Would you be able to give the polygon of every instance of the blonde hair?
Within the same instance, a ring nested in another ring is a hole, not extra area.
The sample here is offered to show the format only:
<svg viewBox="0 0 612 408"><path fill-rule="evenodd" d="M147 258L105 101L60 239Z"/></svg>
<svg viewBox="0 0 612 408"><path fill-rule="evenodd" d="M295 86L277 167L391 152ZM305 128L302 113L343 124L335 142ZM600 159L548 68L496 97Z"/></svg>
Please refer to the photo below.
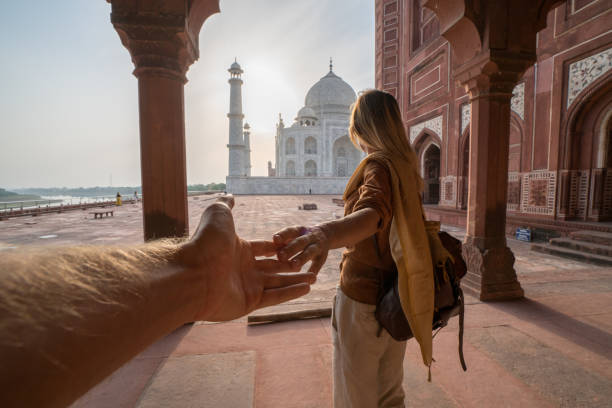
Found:
<svg viewBox="0 0 612 408"><path fill-rule="evenodd" d="M360 143L391 157L398 157L409 162L415 173L419 191L422 191L423 181L418 172L417 157L407 138L399 107L396 100L391 94L377 90L369 90L360 94L353 106L350 120L349 133L350 138L354 145L359 148Z"/></svg>

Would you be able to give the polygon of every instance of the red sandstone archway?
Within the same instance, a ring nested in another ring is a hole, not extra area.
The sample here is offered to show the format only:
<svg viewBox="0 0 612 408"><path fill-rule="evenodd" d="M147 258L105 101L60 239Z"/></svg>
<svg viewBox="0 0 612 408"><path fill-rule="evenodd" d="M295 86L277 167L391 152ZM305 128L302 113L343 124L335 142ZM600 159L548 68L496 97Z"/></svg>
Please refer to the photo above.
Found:
<svg viewBox="0 0 612 408"><path fill-rule="evenodd" d="M559 189L557 207L558 211L557 218L571 220L607 221L612 220L612 153L610 139L610 130L612 119L612 71L581 93L568 110L562 125L562 133L560 153Z"/></svg>
<svg viewBox="0 0 612 408"><path fill-rule="evenodd" d="M423 204L438 204L440 197L440 189L441 159L440 161L441 142L440 138L432 131L424 128L414 141L413 146L417 155L419 164L420 172L424 181Z"/></svg>

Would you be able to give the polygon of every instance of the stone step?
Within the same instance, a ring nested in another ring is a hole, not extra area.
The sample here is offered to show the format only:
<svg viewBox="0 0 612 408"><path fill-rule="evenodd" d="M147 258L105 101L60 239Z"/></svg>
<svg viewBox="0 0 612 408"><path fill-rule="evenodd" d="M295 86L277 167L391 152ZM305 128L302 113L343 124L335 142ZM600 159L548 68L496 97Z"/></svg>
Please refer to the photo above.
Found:
<svg viewBox="0 0 612 408"><path fill-rule="evenodd" d="M608 245L603 245L591 242L575 240L570 238L554 238L549 241L551 245L570 249L587 253L612 257L612 246Z"/></svg>
<svg viewBox="0 0 612 408"><path fill-rule="evenodd" d="M612 246L612 233L608 233L595 231L576 231L569 234L571 239L586 242L596 243L595 244Z"/></svg>
<svg viewBox="0 0 612 408"><path fill-rule="evenodd" d="M547 244L532 244L531 249L533 251L544 253L557 256L581 261L587 263L605 266L612 266L612 257L588 253L558 246Z"/></svg>

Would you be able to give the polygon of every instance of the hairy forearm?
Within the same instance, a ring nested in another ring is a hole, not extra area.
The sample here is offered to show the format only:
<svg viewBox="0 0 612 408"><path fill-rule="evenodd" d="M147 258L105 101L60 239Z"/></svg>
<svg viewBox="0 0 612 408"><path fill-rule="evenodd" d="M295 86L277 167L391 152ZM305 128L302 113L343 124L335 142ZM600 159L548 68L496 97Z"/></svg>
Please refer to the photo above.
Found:
<svg viewBox="0 0 612 408"><path fill-rule="evenodd" d="M6 253L0 262L0 359L2 363L0 385L2 406L65 406L166 333L195 317L198 307L195 303L198 291L203 292L202 282L194 275L174 264L172 260L177 249L177 244L163 243L127 249L87 247L38 252L34 251Z"/></svg>
<svg viewBox="0 0 612 408"><path fill-rule="evenodd" d="M365 208L340 219L327 222L318 225L329 239L330 249L352 246L376 233L380 219L379 214L373 209L369 208Z"/></svg>

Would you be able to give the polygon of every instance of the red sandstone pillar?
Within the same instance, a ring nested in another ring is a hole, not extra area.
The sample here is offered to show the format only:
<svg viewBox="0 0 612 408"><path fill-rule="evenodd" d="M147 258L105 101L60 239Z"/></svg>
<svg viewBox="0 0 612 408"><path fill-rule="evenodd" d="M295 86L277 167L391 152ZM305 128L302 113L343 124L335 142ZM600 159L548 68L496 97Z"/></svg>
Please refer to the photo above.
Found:
<svg viewBox="0 0 612 408"><path fill-rule="evenodd" d="M504 78L503 74L498 73L491 75L480 75L466 82L466 87L469 91L471 104L470 152L467 232L464 244L464 250L471 280L480 282L480 299L484 301L519 298L523 296L523 292L513 267L515 258L507 245L505 238L510 118L510 102L513 87L516 82L516 75L511 75L512 79Z"/></svg>
<svg viewBox="0 0 612 408"><path fill-rule="evenodd" d="M145 72L137 73L138 78L140 123L141 171L143 198L143 219L145 240L167 237L180 237L188 234L188 221L184 116L184 107L183 82L177 78L168 78Z"/></svg>
<svg viewBox="0 0 612 408"><path fill-rule="evenodd" d="M184 85L187 81L186 74L189 67L198 57L198 37L200 29L206 18L219 10L219 0L171 0L157 1L109 0L112 4L111 20L123 44L129 51L135 66L134 74L138 79L141 153L141 173L143 196L144 239L149 240L166 237L180 237L188 234L188 222L184 110Z"/></svg>

